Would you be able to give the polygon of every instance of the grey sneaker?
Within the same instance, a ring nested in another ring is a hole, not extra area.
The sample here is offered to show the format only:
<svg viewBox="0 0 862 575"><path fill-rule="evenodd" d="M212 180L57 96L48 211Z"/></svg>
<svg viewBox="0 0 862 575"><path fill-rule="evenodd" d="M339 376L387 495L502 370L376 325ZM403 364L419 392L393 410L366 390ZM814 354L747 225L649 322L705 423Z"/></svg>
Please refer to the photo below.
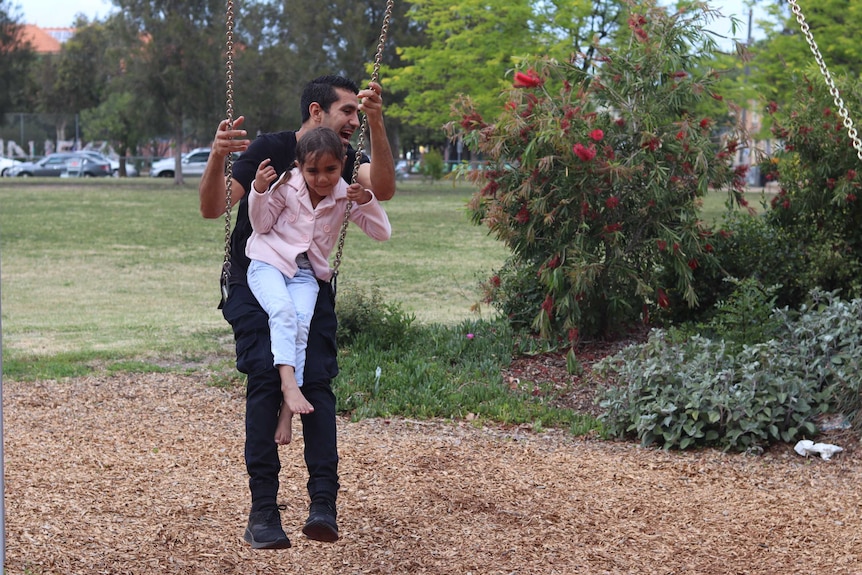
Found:
<svg viewBox="0 0 862 575"><path fill-rule="evenodd" d="M303 534L311 540L326 542L334 542L338 540L339 536L334 505L322 502L312 502L309 509L309 515L302 530Z"/></svg>
<svg viewBox="0 0 862 575"><path fill-rule="evenodd" d="M250 513L248 522L243 539L255 549L285 549L291 547L291 543L283 530L279 511L280 507L275 506L263 510Z"/></svg>

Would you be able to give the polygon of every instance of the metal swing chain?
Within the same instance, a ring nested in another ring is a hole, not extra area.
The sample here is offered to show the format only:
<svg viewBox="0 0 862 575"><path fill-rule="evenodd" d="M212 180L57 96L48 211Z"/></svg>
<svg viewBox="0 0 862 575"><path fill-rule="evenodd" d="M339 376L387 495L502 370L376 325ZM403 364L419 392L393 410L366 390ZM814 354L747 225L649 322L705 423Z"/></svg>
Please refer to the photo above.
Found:
<svg viewBox="0 0 862 575"><path fill-rule="evenodd" d="M375 56L371 81L377 82L385 43L388 32L394 0L387 0L383 22ZM348 201L346 207L338 241L336 253L333 264L333 280L337 277L338 272L341 262L343 249L352 206L352 202ZM353 169L352 178L352 184L357 181L359 167L364 148L367 128L367 118L363 115Z"/></svg>
<svg viewBox="0 0 862 575"><path fill-rule="evenodd" d="M820 71L823 76L835 104L838 108L840 116L857 153L857 157L862 161L862 143L850 117L847 109L834 82L802 12L797 0L788 0L792 11L802 31L819 67Z"/></svg>
<svg viewBox="0 0 862 575"><path fill-rule="evenodd" d="M234 41L233 37L234 25L234 0L227 0L226 21L226 115L228 123L227 129L232 131L234 122L234 93L233 88L234 66ZM231 265L230 256L230 245L231 227L233 154L229 153L227 157L226 173L227 171L225 203L225 232L224 257L221 274L222 303L226 302L228 295L228 285Z"/></svg>

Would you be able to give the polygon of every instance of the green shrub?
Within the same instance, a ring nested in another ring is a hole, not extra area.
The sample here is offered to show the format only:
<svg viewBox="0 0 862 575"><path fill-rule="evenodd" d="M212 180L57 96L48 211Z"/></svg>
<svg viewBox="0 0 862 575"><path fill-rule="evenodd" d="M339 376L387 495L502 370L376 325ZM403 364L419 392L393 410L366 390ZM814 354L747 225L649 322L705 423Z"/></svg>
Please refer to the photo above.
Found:
<svg viewBox="0 0 862 575"><path fill-rule="evenodd" d="M792 236L791 232L772 225L766 217L729 210L723 218L718 231L710 237L710 248L716 257L696 270L693 275L693 286L699 298L698 305L692 308L683 305L683 297L674 289L669 290L668 295L671 301L668 312L658 317L664 317L673 323L692 321L708 321L718 302L727 298L735 288L734 279L741 280L751 278L766 288L774 290L776 306L797 308L807 297L809 292L818 286L810 282L808 261L799 240Z"/></svg>
<svg viewBox="0 0 862 575"><path fill-rule="evenodd" d="M743 347L735 354L725 341L693 336L683 341L669 337L662 329L653 331L647 343L641 346L631 346L593 367L598 373L616 378L621 384L601 387L596 399L604 410L600 418L608 434L619 437L635 436L645 445L657 443L666 448L684 448L709 445L735 450L758 448L775 441L788 442L817 435L816 420L820 414L841 412L860 428L860 369L862 365L862 300L842 301L833 293L817 291L811 293L814 303L797 313L787 309L774 311L775 321L781 325L775 337L765 342Z"/></svg>
<svg viewBox="0 0 862 575"><path fill-rule="evenodd" d="M340 346L351 346L360 336L376 342L377 347L384 349L404 344L412 333L411 327L415 319L415 315L405 312L399 304L384 301L379 289L373 288L369 294L361 292L339 292L336 302L336 314L338 318L337 339Z"/></svg>
<svg viewBox="0 0 862 575"><path fill-rule="evenodd" d="M433 148L423 154L420 169L421 174L429 178L434 181L440 180L443 176L445 166L442 154L437 150Z"/></svg>

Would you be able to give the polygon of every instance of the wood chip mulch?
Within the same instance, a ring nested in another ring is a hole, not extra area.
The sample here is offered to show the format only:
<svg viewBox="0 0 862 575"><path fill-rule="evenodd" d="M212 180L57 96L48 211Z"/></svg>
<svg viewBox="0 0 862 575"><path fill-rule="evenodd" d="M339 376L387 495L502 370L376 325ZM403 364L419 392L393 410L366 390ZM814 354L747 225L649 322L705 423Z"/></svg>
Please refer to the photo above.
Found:
<svg viewBox="0 0 862 575"><path fill-rule="evenodd" d="M387 420L339 421L342 489L338 503L342 539L333 545L307 541L300 533L307 506L300 426L296 424L294 444L282 448L282 518L294 548L281 551L252 551L241 539L248 512L247 479L243 462L243 391L208 387L203 377L145 374L89 377L60 381L4 382L6 490L6 573L20 575L71 574L456 574L460 575L607 574L862 574L862 466L856 449L827 460L799 457L786 445L758 457L713 451L667 452L633 445L578 438L552 431L545 433L477 427L474 422Z"/></svg>

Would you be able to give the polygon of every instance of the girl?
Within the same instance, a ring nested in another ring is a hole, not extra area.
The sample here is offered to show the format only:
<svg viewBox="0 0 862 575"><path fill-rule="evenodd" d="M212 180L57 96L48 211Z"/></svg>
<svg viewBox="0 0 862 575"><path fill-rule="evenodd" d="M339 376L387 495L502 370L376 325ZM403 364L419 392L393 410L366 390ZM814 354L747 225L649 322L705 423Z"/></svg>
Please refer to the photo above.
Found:
<svg viewBox="0 0 862 575"><path fill-rule="evenodd" d="M274 364L280 374L283 400L275 435L276 444L287 444L292 440L291 419L294 413L310 413L314 409L301 393L308 333L319 288L317 281L328 281L333 273L328 259L338 238L347 202L353 202L350 217L369 237L379 241L389 240L391 228L387 215L371 190L362 188L358 183L349 185L341 178L345 152L342 138L332 129L320 127L301 134L296 147L296 167L278 177L268 158L259 164L248 202L249 217L253 230L246 247L246 254L251 260L248 270L248 285L268 315Z"/></svg>

